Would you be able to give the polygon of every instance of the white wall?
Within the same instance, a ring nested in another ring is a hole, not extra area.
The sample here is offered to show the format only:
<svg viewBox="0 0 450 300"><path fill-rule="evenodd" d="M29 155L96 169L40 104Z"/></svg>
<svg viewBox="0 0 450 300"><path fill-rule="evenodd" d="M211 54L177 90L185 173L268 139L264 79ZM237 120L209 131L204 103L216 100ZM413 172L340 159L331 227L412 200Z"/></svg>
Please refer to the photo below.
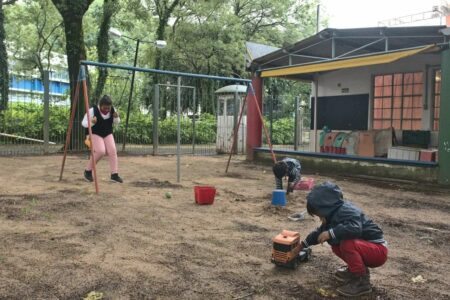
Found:
<svg viewBox="0 0 450 300"><path fill-rule="evenodd" d="M422 119L422 130L428 130L432 129L431 125L432 107L433 103L432 94L432 67L441 65L441 56L438 52L437 54L422 54L400 60L390 64L377 65L364 67L340 70L322 74L318 76L319 87L318 92L319 97L330 96L365 94L369 94L369 115L371 119L373 102L372 93L372 78L376 75L400 72L414 72L421 71L426 72L426 81L424 93L424 109ZM348 89L348 92L343 92L343 89ZM369 128L371 128L371 120L369 122Z"/></svg>
<svg viewBox="0 0 450 300"><path fill-rule="evenodd" d="M319 87L318 91L319 97L346 95L364 94L368 94L370 90L371 75L368 67L362 67L355 69L348 69L340 70L324 74L319 76L318 79ZM350 92L346 93L342 93L342 88L348 88Z"/></svg>

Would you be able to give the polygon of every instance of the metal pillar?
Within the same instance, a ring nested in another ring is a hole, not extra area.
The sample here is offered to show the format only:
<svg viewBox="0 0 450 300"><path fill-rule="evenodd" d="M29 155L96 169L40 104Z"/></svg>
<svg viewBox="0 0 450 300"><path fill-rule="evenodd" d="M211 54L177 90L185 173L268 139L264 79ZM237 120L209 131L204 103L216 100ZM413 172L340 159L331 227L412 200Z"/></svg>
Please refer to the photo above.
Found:
<svg viewBox="0 0 450 300"><path fill-rule="evenodd" d="M318 33L320 28L320 5L317 5L316 21L316 33Z"/></svg>
<svg viewBox="0 0 450 300"><path fill-rule="evenodd" d="M261 146L262 142L262 121L259 115L259 109L262 105L263 79L255 74L252 80L252 84L253 88L247 96L249 98L247 101L247 134L246 144L247 160L253 160L253 149ZM251 95L254 91L255 95ZM255 99L251 98L255 97Z"/></svg>
<svg viewBox="0 0 450 300"><path fill-rule="evenodd" d="M180 155L181 133L181 104L181 76L178 77L177 86L177 147L176 151L177 155L177 182L179 183L181 178L180 169Z"/></svg>
<svg viewBox="0 0 450 300"><path fill-rule="evenodd" d="M44 154L48 154L49 150L49 106L50 96L49 77L50 73L48 70L44 72L44 117L43 134L43 138L44 142L43 147Z"/></svg>
<svg viewBox="0 0 450 300"><path fill-rule="evenodd" d="M154 87L153 111L153 121L152 125L153 129L153 135L152 139L153 143L153 154L155 157L158 153L159 137L158 131L159 121L159 96L160 98L159 92L160 92L158 84L155 84Z"/></svg>
<svg viewBox="0 0 450 300"><path fill-rule="evenodd" d="M195 147L196 129L196 113L197 109L196 104L197 106L196 99L196 90L194 87L193 92L193 113L192 124L193 128L192 141L192 154L195 155Z"/></svg>
<svg viewBox="0 0 450 300"><path fill-rule="evenodd" d="M299 144L302 148L303 145L303 141L304 124L304 111L305 107L300 104L299 113Z"/></svg>
<svg viewBox="0 0 450 300"><path fill-rule="evenodd" d="M234 135L236 135L237 139L237 141L239 141L239 135L238 120L239 108L240 106L238 102L238 94L237 89L234 94L234 108L233 121ZM238 151L238 143L236 142L237 143L233 143L233 146L232 151L235 155Z"/></svg>
<svg viewBox="0 0 450 300"><path fill-rule="evenodd" d="M318 102L318 79L315 79L314 84L314 88L315 92L314 95L314 127L313 125L314 131L314 139L313 137L314 145L314 152L317 152L317 128Z"/></svg>
<svg viewBox="0 0 450 300"><path fill-rule="evenodd" d="M300 97L296 95L295 100L295 113L294 117L295 121L294 126L294 150L297 151L298 149L298 133L299 125L298 127L299 119L299 101Z"/></svg>
<svg viewBox="0 0 450 300"><path fill-rule="evenodd" d="M442 60L441 70L442 74L441 81L440 109L439 122L439 148L438 152L439 170L438 182L442 184L450 185L450 119L448 116L450 112L450 49L447 49L442 52Z"/></svg>
<svg viewBox="0 0 450 300"><path fill-rule="evenodd" d="M271 141L273 140L273 107L274 97L272 94L272 97L270 99L270 113L269 134Z"/></svg>

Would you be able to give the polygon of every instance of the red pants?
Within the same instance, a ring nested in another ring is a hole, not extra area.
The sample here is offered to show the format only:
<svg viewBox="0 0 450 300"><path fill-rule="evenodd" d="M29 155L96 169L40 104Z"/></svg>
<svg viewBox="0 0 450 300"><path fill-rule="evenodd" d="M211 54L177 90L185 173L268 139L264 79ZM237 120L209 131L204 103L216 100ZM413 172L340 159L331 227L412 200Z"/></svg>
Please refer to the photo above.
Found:
<svg viewBox="0 0 450 300"><path fill-rule="evenodd" d="M386 262L387 258L387 254L388 250L384 245L374 243L358 239L353 240L344 240L338 245L333 245L332 250L337 256L347 263L349 271L355 274L362 275L366 273L366 267L376 268L382 265Z"/></svg>

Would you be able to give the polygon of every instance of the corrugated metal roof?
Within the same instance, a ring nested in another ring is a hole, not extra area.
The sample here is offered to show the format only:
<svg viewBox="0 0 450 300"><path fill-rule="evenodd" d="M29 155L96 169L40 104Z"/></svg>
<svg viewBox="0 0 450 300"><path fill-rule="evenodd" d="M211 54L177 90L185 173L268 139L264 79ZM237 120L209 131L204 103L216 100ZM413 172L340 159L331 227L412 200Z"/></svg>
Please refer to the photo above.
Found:
<svg viewBox="0 0 450 300"><path fill-rule="evenodd" d="M280 48L272 46L257 43L251 42L246 42L246 46L248 51L250 52L251 56L252 59L256 59L269 53L279 50Z"/></svg>
<svg viewBox="0 0 450 300"><path fill-rule="evenodd" d="M383 53L362 56L345 59L332 60L294 66L290 66L262 71L261 73L261 77L282 77L289 76L312 73L328 71L365 66L389 63L396 61L400 59L424 52L429 51L437 46L429 45L407 50L394 51Z"/></svg>
<svg viewBox="0 0 450 300"><path fill-rule="evenodd" d="M327 28L316 34L300 41L291 46L277 50L252 60L250 69L263 69L281 67L330 60L342 56L349 57L361 55L406 49L445 42L445 36L441 31L447 26L413 26L411 27L381 27L342 29Z"/></svg>
<svg viewBox="0 0 450 300"><path fill-rule="evenodd" d="M260 57L262 57L266 55L275 51L279 50L280 48L275 47L267 45L251 42L246 42L246 51L247 49L246 58L247 67L249 67L251 63L251 62Z"/></svg>

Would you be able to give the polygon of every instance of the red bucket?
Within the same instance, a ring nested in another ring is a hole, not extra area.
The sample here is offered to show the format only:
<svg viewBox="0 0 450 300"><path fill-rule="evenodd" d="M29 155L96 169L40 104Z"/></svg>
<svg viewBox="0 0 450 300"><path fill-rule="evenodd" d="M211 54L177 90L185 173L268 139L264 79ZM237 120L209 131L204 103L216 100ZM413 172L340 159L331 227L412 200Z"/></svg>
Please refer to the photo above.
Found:
<svg viewBox="0 0 450 300"><path fill-rule="evenodd" d="M194 186L195 202L198 204L202 205L209 204L213 204L216 192L216 191L215 187L211 186Z"/></svg>

